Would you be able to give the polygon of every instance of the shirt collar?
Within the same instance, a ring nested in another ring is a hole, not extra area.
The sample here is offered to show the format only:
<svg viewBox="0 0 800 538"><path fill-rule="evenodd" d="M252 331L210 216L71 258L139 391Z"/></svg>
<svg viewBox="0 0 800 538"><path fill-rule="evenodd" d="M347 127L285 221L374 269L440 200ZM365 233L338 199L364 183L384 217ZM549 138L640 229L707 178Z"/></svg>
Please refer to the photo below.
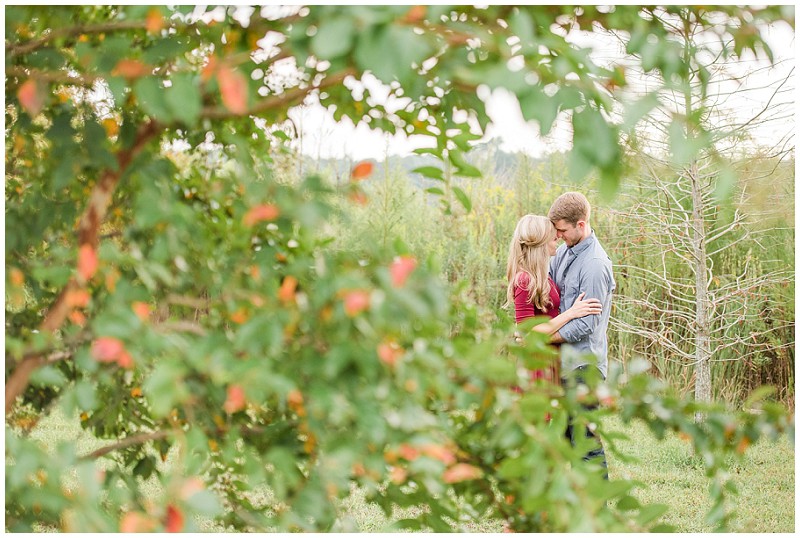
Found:
<svg viewBox="0 0 800 538"><path fill-rule="evenodd" d="M572 256L576 256L580 254L584 251L588 249L596 240L595 234L592 229L591 235L574 246L567 249Z"/></svg>

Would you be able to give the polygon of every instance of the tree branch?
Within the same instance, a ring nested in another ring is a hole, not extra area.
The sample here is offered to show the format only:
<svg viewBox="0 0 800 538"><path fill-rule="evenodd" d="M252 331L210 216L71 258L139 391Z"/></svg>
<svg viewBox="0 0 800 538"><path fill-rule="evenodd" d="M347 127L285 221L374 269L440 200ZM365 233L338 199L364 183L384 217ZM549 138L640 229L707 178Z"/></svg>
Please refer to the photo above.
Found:
<svg viewBox="0 0 800 538"><path fill-rule="evenodd" d="M100 226L105 217L111 202L114 191L120 179L133 159L138 155L147 143L159 133L161 128L155 121L153 120L140 127L133 145L119 152L117 156L117 170L106 169L92 191L88 204L81 218L78 228L79 246L88 245L95 250L99 240L98 235ZM5 390L5 410L7 415L11 412L18 396L22 394L28 386L30 375L48 361L41 354L25 358L11 374L6 383ZM67 300L71 293L83 289L86 283L80 274L71 278L48 311L41 326L42 331L53 332L60 328L73 306Z"/></svg>
<svg viewBox="0 0 800 538"><path fill-rule="evenodd" d="M228 119L238 117L256 116L268 111L297 104L303 100L308 95L315 90L319 90L341 84L347 76L354 76L358 73L352 67L336 74L327 76L318 86L309 86L305 88L294 88L282 94L271 96L260 101L250 109L242 114L235 114L225 108L217 107L208 107L204 108L201 114L202 117L214 120Z"/></svg>

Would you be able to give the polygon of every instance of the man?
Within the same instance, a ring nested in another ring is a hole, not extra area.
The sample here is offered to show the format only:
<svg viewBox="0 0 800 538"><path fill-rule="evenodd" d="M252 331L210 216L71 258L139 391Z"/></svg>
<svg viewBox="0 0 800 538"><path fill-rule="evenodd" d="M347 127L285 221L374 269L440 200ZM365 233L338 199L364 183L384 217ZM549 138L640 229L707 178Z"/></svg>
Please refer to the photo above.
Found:
<svg viewBox="0 0 800 538"><path fill-rule="evenodd" d="M603 379L607 376L608 363L607 354L608 348L607 331L611 308L612 294L615 288L611 261L589 225L591 207L585 196L577 192L567 192L558 197L550 208L548 216L555 226L558 238L563 240L550 264L550 273L559 290L561 298L560 309L562 313L571 307L580 293L586 292L585 299L597 298L602 306L602 313L570 320L553 337L550 341L565 343L561 347L561 370L564 376L572 376L577 383L584 383L587 368L596 367ZM606 469L605 454L598 438L599 448L591 450L583 460L595 460ZM571 422L566 435L575 445ZM586 437L594 437L593 433L587 429ZM590 364L592 355L596 359L594 364Z"/></svg>

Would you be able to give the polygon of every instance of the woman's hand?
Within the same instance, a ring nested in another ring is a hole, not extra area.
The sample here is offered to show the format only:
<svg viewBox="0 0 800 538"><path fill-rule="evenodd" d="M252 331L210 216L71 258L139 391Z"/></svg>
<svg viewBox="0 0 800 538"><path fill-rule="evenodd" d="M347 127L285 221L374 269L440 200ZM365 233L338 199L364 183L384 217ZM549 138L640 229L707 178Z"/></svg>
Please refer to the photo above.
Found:
<svg viewBox="0 0 800 538"><path fill-rule="evenodd" d="M596 315L602 313L602 306L599 300L595 298L584 300L585 292L581 292L574 302L573 306L568 309L565 313L568 313L574 319L583 317L589 315Z"/></svg>

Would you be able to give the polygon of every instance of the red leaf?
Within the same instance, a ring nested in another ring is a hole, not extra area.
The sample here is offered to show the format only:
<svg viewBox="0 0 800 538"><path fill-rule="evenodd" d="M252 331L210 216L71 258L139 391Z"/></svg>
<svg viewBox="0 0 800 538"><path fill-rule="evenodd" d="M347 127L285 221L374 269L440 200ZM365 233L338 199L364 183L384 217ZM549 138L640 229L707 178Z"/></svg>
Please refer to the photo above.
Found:
<svg viewBox="0 0 800 538"><path fill-rule="evenodd" d="M481 469L472 465L464 463L458 463L445 470L443 474L443 481L446 483L451 484L480 478L483 474Z"/></svg>
<svg viewBox="0 0 800 538"><path fill-rule="evenodd" d="M32 79L29 79L21 85L18 91L17 96L22 107L31 117L35 117L40 112L44 105L44 100L36 81Z"/></svg>
<svg viewBox="0 0 800 538"><path fill-rule="evenodd" d="M243 388L239 385L234 384L229 386L227 389L227 398L222 408L229 414L232 414L245 408L246 404L246 397Z"/></svg>
<svg viewBox="0 0 800 538"><path fill-rule="evenodd" d="M345 312L348 316L352 317L369 308L370 302L370 294L364 290L354 290L346 293L344 297L344 306Z"/></svg>
<svg viewBox="0 0 800 538"><path fill-rule="evenodd" d="M138 60L130 59L121 59L112 70L112 75L119 76L129 79L141 78L150 74L151 70L148 66Z"/></svg>
<svg viewBox="0 0 800 538"><path fill-rule="evenodd" d="M120 354L124 351L124 344L119 339L111 337L100 337L93 342L91 350L91 354L94 359L100 362L115 362Z"/></svg>
<svg viewBox="0 0 800 538"><path fill-rule="evenodd" d="M377 352L380 360L392 368L396 363L404 354L404 350L394 342L383 342L378 345Z"/></svg>
<svg viewBox="0 0 800 538"><path fill-rule="evenodd" d="M96 251L90 244L82 244L79 250L78 257L78 272L84 281L90 280L97 270L98 264L98 259Z"/></svg>
<svg viewBox="0 0 800 538"><path fill-rule="evenodd" d="M235 114L244 114L248 111L247 100L248 92L247 81L243 74L234 70L227 65L223 65L219 69L217 77L224 106L231 112Z"/></svg>
<svg viewBox="0 0 800 538"><path fill-rule="evenodd" d="M399 288L404 285L409 275L413 272L417 265L417 262L415 258L408 256L404 256L395 258L390 267L390 271L392 284L395 288Z"/></svg>
<svg viewBox="0 0 800 538"><path fill-rule="evenodd" d="M127 351L123 350L117 357L116 361L118 365L122 368L128 369L132 369L134 366L134 362L132 357Z"/></svg>
<svg viewBox="0 0 800 538"><path fill-rule="evenodd" d="M165 528L166 526L166 531L172 533L176 532L180 532L183 528L184 524L184 519L183 515L177 508L172 505L168 505L167 510Z"/></svg>
<svg viewBox="0 0 800 538"><path fill-rule="evenodd" d="M262 221L273 221L280 215L280 211L277 206L270 204L262 204L251 208L245 215L243 218L243 222L246 226L251 227Z"/></svg>
<svg viewBox="0 0 800 538"><path fill-rule="evenodd" d="M373 163L368 161L364 161L359 163L352 169L351 174L351 179L354 181L359 181L364 179L368 177L372 174L374 167Z"/></svg>
<svg viewBox="0 0 800 538"><path fill-rule="evenodd" d="M112 337L100 337L93 342L91 349L91 356L99 362L108 363L116 362L121 368L133 368L134 362L130 354L125 350L123 342L116 338Z"/></svg>

